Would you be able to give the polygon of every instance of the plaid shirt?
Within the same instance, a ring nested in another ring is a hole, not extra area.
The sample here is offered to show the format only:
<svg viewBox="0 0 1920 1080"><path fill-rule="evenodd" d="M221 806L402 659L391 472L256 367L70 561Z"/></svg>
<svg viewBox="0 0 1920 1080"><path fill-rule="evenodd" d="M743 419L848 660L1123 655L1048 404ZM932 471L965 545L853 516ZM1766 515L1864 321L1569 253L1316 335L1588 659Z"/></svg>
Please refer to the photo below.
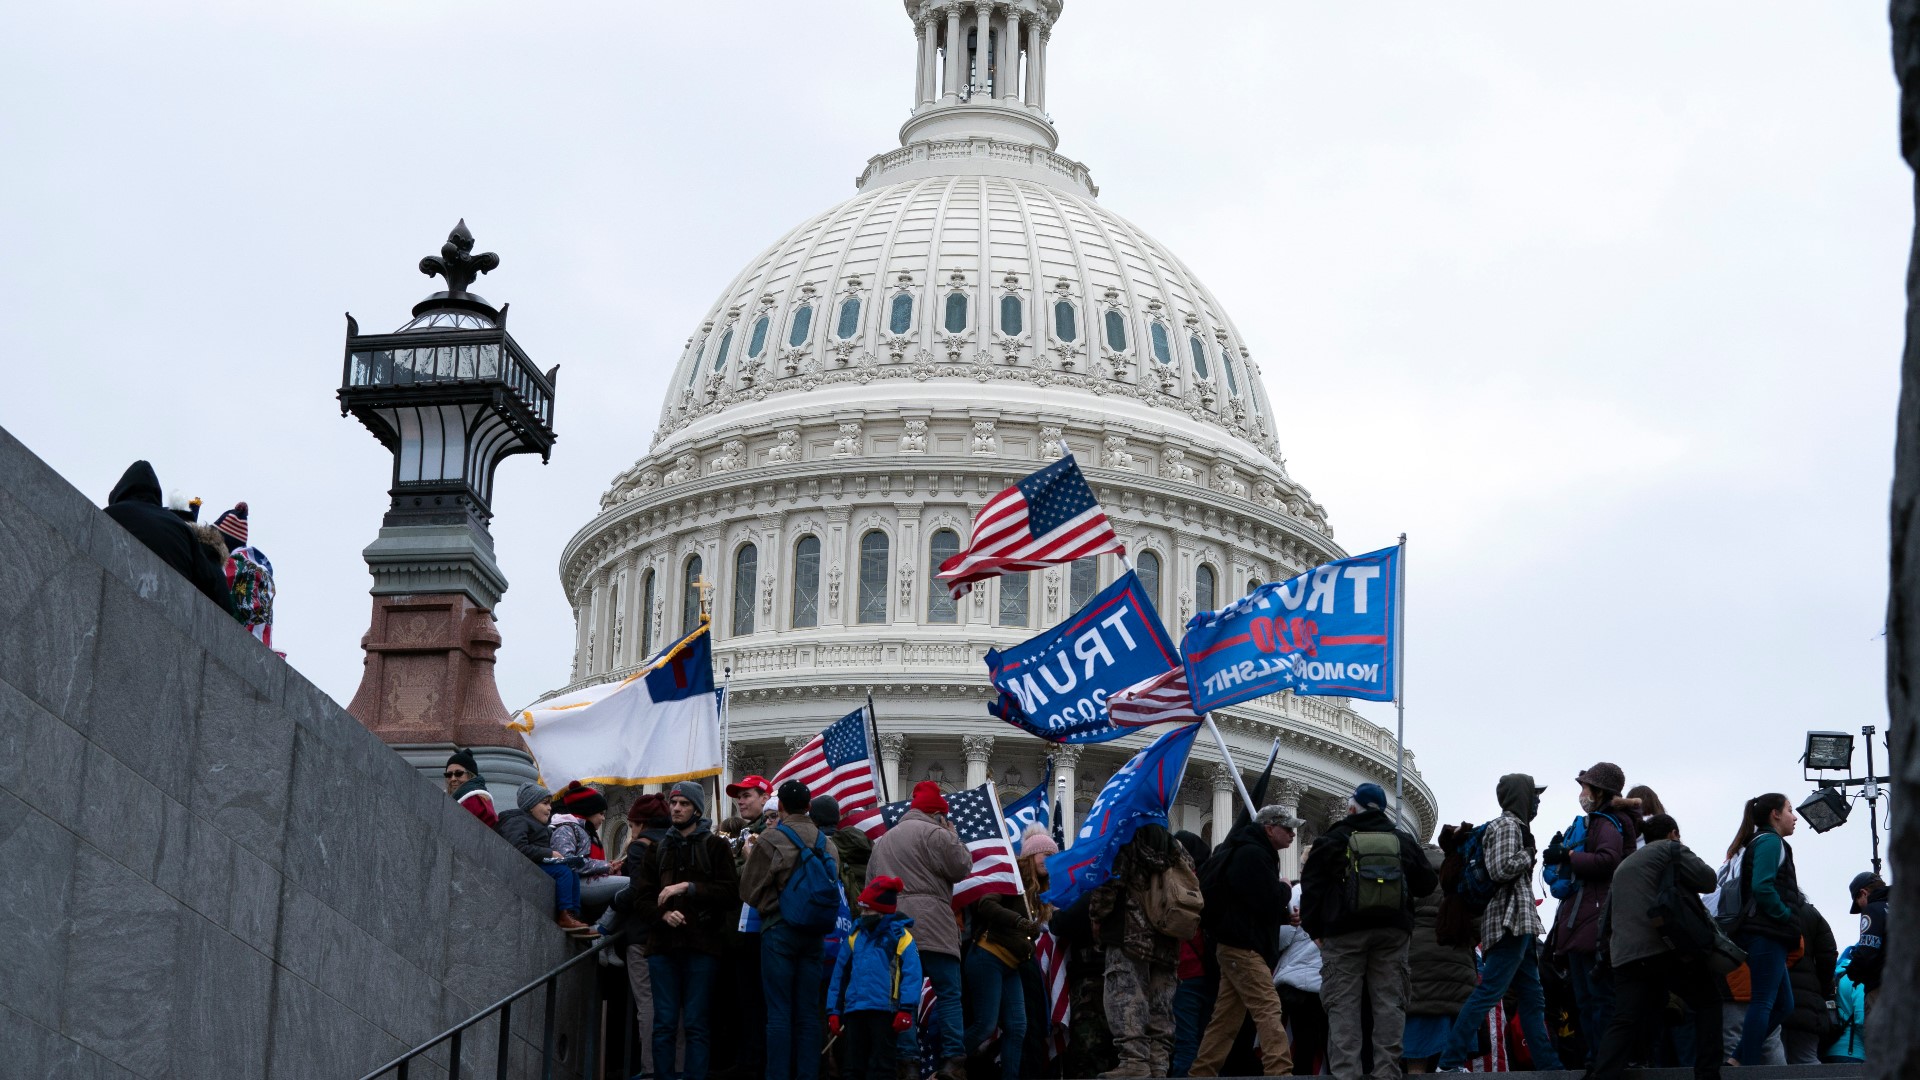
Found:
<svg viewBox="0 0 1920 1080"><path fill-rule="evenodd" d="M1489 876L1499 885L1483 915L1482 944L1488 948L1508 936L1522 934L1537 937L1545 932L1533 894L1533 873L1535 854L1523 822L1509 811L1489 823L1484 836L1484 859Z"/></svg>

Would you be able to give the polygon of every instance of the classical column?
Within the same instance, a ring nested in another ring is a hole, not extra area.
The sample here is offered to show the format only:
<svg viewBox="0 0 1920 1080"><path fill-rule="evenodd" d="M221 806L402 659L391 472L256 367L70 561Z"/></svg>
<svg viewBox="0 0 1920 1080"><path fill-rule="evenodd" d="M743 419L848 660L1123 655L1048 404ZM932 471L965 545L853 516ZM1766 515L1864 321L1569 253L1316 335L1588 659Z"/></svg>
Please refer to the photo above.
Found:
<svg viewBox="0 0 1920 1080"><path fill-rule="evenodd" d="M966 763L965 786L970 789L988 781L988 765L994 742L994 737L989 735L965 735L962 739L962 748Z"/></svg>
<svg viewBox="0 0 1920 1080"><path fill-rule="evenodd" d="M958 101L960 94L961 81L964 76L964 62L965 46L960 31L961 0L949 0L946 9L947 20L946 43L946 77L943 98Z"/></svg>
<svg viewBox="0 0 1920 1080"><path fill-rule="evenodd" d="M1291 816L1299 817L1299 801L1307 791L1307 785L1302 781L1291 778L1276 778L1273 783L1268 804L1279 806ZM1280 875L1290 881L1297 881L1300 875L1301 865L1300 855L1301 841L1297 834L1294 845L1285 851L1280 852Z"/></svg>
<svg viewBox="0 0 1920 1080"><path fill-rule="evenodd" d="M923 37L924 49L917 75L916 94L916 105L934 102L939 96L939 28L938 17L934 9L929 8L919 23Z"/></svg>
<svg viewBox="0 0 1920 1080"><path fill-rule="evenodd" d="M1001 80L997 97L1008 102L1020 98L1020 15L1017 8L1011 8L1006 17L1006 27L1000 65Z"/></svg>
<svg viewBox="0 0 1920 1080"><path fill-rule="evenodd" d="M1082 746L1062 744L1055 747L1053 751L1056 778L1057 798L1060 805L1060 827L1062 836L1069 846L1073 841L1076 828L1076 813L1075 798L1077 778L1077 765L1083 753Z"/></svg>
<svg viewBox="0 0 1920 1080"><path fill-rule="evenodd" d="M970 84L970 89L979 91L990 98L989 81L989 59L991 52L991 28L992 4L983 1L975 4L976 18L976 35L973 78L977 80L977 85Z"/></svg>
<svg viewBox="0 0 1920 1080"><path fill-rule="evenodd" d="M1040 36L1040 46L1038 67L1039 71L1038 88L1035 94L1037 107L1044 112L1046 108L1047 43L1050 39L1050 21L1043 18Z"/></svg>
<svg viewBox="0 0 1920 1080"><path fill-rule="evenodd" d="M924 95L927 54L929 50L928 30L927 19L916 19L915 30L917 41L917 50L914 74L914 103L916 107L924 101Z"/></svg>
<svg viewBox="0 0 1920 1080"><path fill-rule="evenodd" d="M1215 762L1210 765L1208 775L1212 782L1212 843L1216 846L1224 842L1233 824L1236 802L1235 765L1230 762Z"/></svg>
<svg viewBox="0 0 1920 1080"><path fill-rule="evenodd" d="M1039 17L1026 26L1027 42L1027 69L1023 100L1027 105L1038 106L1038 92L1041 76L1040 58L1041 27Z"/></svg>
<svg viewBox="0 0 1920 1080"><path fill-rule="evenodd" d="M902 787L901 778L902 766L908 755L908 738L902 733L883 733L879 737L883 781L886 787L886 795L889 801L900 801L910 794Z"/></svg>

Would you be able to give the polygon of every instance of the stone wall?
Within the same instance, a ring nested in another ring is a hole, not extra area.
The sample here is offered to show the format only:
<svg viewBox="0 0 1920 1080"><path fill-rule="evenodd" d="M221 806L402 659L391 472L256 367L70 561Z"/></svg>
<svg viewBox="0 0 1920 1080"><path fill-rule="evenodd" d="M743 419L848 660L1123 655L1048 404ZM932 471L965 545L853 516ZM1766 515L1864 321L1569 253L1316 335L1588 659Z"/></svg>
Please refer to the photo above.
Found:
<svg viewBox="0 0 1920 1080"><path fill-rule="evenodd" d="M551 921L552 885L534 866L448 799L317 688L247 634L1 428L0 432L0 1057L0 1074L25 1077L356 1077L551 969L573 951ZM538 1000L515 1020L518 1074L537 1075ZM468 1055L488 1077L495 1029L491 1020L475 1031Z"/></svg>

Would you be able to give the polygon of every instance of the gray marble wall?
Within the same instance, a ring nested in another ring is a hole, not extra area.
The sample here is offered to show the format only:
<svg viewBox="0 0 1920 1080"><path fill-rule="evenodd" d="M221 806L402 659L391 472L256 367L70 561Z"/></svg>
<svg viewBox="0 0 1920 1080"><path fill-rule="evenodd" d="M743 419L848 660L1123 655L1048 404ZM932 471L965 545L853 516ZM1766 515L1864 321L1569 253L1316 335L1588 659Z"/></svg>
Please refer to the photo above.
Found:
<svg viewBox="0 0 1920 1080"><path fill-rule="evenodd" d="M356 1077L552 968L571 952L551 921L551 882L286 664L240 628L0 428L0 1075L27 1077ZM538 1004L515 1019L518 1065L536 1076ZM491 1077L492 1021L465 1054ZM569 985L565 1004L585 993Z"/></svg>

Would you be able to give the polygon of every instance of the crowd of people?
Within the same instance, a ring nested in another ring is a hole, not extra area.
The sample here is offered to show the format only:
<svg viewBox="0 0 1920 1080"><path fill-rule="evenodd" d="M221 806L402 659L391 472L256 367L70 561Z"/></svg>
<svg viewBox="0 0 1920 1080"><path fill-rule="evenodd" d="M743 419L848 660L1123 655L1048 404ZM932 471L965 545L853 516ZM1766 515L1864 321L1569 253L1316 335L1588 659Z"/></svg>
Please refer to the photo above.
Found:
<svg viewBox="0 0 1920 1080"><path fill-rule="evenodd" d="M991 894L956 911L951 897L973 867L938 784L916 784L908 812L876 840L840 826L840 807L801 784L748 776L725 788L734 812L715 827L704 785L687 780L633 802L623 852L611 858L602 843L608 802L590 786L520 787L516 807L497 815L471 752L461 750L446 765L447 792L554 877L556 924L581 939L617 933L644 1041L640 1077L812 1080L823 1073L849 1080L1285 1075L1387 1078L1407 1073L1579 1068L1607 1080L1631 1065L1691 1065L1700 1078L1734 1065L1865 1061L1864 1026L1877 994L1887 935L1887 884L1866 872L1848 885L1862 934L1845 952L1794 876L1794 809L1777 793L1751 799L1718 868L1693 852L1651 788L1626 788L1623 770L1604 761L1578 775L1580 815L1541 844L1534 833L1545 788L1523 773L1499 778L1495 819L1445 827L1434 845L1398 829L1382 788L1360 784L1344 816L1309 846L1298 882L1282 879L1280 853L1293 847L1302 822L1275 805L1241 819L1217 846L1156 824L1141 825L1116 856L1109 880L1058 912L1042 901L1057 840L1035 825L1018 842L1021 895ZM1056 1021L1053 958L1065 964L1066 1024ZM1560 902L1550 927L1541 920L1537 878Z"/></svg>

